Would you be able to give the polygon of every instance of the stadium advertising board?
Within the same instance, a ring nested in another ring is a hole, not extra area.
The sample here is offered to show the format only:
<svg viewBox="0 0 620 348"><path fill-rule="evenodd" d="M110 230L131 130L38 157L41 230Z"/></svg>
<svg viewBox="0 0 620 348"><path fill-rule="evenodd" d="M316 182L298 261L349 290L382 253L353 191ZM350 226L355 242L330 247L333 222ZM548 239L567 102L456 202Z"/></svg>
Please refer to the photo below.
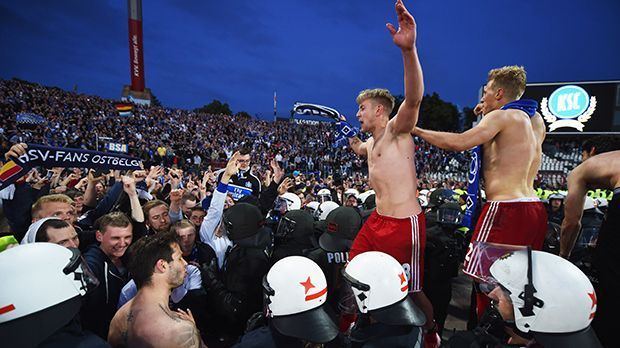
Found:
<svg viewBox="0 0 620 348"><path fill-rule="evenodd" d="M528 84L522 99L535 99L539 104L539 111L544 119L548 134L583 134L606 133L620 133L620 81L610 81L608 82L576 82L554 83L540 83Z"/></svg>
<svg viewBox="0 0 620 348"><path fill-rule="evenodd" d="M111 143L106 143L106 149L109 151L123 153L127 153L128 151L128 149L127 144L113 143L109 142Z"/></svg>

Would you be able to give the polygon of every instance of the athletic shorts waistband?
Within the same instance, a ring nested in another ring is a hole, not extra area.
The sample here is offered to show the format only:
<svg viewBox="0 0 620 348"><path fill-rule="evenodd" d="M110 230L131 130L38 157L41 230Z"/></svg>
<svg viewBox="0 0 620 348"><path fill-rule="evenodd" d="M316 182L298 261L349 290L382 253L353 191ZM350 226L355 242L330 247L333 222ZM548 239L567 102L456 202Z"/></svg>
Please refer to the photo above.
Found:
<svg viewBox="0 0 620 348"><path fill-rule="evenodd" d="M537 197L519 197L521 198L517 198L508 200L501 200L487 201L487 203L497 202L502 203L508 203L527 202L541 202L539 198Z"/></svg>
<svg viewBox="0 0 620 348"><path fill-rule="evenodd" d="M413 217L418 217L421 215L423 215L423 211L417 214L414 214L410 216L402 218L393 217L385 215L383 215L377 212L377 210L375 209L372 214L376 215L377 216L382 219L387 220L398 221L402 221L411 219Z"/></svg>

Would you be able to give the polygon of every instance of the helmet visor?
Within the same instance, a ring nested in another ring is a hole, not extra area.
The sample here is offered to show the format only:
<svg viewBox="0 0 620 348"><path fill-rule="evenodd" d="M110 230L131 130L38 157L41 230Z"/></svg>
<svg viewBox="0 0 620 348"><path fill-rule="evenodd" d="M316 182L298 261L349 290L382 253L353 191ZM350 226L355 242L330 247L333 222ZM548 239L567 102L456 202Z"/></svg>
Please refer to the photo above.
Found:
<svg viewBox="0 0 620 348"><path fill-rule="evenodd" d="M67 274L74 273L74 280L76 283L82 296L92 291L99 285L99 281L89 267L85 259L81 255L79 249L75 248L68 248L72 253L70 260L66 267L63 269L63 273Z"/></svg>
<svg viewBox="0 0 620 348"><path fill-rule="evenodd" d="M437 214L437 218L438 222L446 224L450 224L457 225L461 223L464 215L462 210L442 208L440 208Z"/></svg>
<svg viewBox="0 0 620 348"><path fill-rule="evenodd" d="M469 264L464 273L472 278L477 282L482 284L486 283L491 290L497 285L497 282L491 274L490 270L493 263L497 260L509 257L516 253L527 253L527 246L519 246L475 241L469 256Z"/></svg>
<svg viewBox="0 0 620 348"><path fill-rule="evenodd" d="M297 222L285 216L280 219L274 236L276 240L282 241L286 241L292 238L295 231Z"/></svg>

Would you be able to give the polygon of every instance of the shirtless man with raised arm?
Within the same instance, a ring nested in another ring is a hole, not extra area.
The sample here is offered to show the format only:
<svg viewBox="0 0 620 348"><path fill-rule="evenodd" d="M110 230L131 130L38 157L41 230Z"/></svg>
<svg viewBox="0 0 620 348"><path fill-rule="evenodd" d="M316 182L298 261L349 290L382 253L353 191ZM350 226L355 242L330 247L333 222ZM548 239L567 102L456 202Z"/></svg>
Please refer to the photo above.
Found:
<svg viewBox="0 0 620 348"><path fill-rule="evenodd" d="M537 250L542 248L547 226L547 215L543 203L536 197L533 185L541 160L545 128L542 118L536 111L537 104L533 101L519 100L525 90L526 74L522 67L509 66L490 70L481 102L475 109L484 115L478 125L463 133L438 132L416 128L411 132L439 148L454 151L465 151L482 144L483 155L482 164L484 182L487 199L477 223L465 260L464 270L466 274L475 275L478 267L478 258L472 247L474 241L488 242L517 245L528 245ZM488 298L482 294L478 299L478 315L480 316L488 304Z"/></svg>
<svg viewBox="0 0 620 348"><path fill-rule="evenodd" d="M183 284L186 273L186 263L182 256L182 252L179 246L177 234L164 232L155 235L143 237L133 244L130 249L131 259L129 269L138 288L138 294L118 310L111 323L107 341L114 347L206 347L202 341L191 312L173 311L168 306L171 290Z"/></svg>
<svg viewBox="0 0 620 348"><path fill-rule="evenodd" d="M394 106L394 99L386 89L363 90L357 98L359 109L357 117L361 125L361 130L372 134L371 138L365 142L356 137L349 138L350 145L355 153L368 158L369 172L369 180L376 194L376 209L368 219L356 237L349 253L350 259L361 253L368 251L380 251L389 254L399 261L405 269L408 280L409 289L416 304L426 313L428 328L433 326L432 306L422 291L423 253L425 245L425 222L423 213L416 197L417 183L414 156L415 145L409 132L416 124L424 89L422 72L415 45L416 35L416 23L402 2L398 0L395 7L399 26L398 30L391 24L386 24L395 44L401 49L403 58L405 99L401 105L396 116L390 119L390 115Z"/></svg>

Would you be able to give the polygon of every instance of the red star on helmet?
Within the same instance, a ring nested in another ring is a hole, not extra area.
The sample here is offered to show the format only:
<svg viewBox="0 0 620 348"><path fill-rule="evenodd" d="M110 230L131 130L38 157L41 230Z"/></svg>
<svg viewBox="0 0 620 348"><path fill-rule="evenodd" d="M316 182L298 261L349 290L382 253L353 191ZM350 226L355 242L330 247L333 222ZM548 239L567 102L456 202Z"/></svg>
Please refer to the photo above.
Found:
<svg viewBox="0 0 620 348"><path fill-rule="evenodd" d="M309 290L315 287L311 282L310 276L308 276L307 280L304 282L300 282L301 285L304 286L305 290L305 294L307 294Z"/></svg>
<svg viewBox="0 0 620 348"><path fill-rule="evenodd" d="M593 291L592 293L588 293L588 295L590 298L592 302L591 310L595 306L597 305L597 300L596 295Z"/></svg>
<svg viewBox="0 0 620 348"><path fill-rule="evenodd" d="M406 278L404 272L401 272L399 275L399 279L401 283L401 291L404 292L408 290L408 286Z"/></svg>
<svg viewBox="0 0 620 348"><path fill-rule="evenodd" d="M597 305L597 300L595 292L591 292L593 293L588 293L588 295L590 298L592 302L591 310L592 309ZM590 314L589 319L593 319L595 315L596 311L595 311Z"/></svg>

